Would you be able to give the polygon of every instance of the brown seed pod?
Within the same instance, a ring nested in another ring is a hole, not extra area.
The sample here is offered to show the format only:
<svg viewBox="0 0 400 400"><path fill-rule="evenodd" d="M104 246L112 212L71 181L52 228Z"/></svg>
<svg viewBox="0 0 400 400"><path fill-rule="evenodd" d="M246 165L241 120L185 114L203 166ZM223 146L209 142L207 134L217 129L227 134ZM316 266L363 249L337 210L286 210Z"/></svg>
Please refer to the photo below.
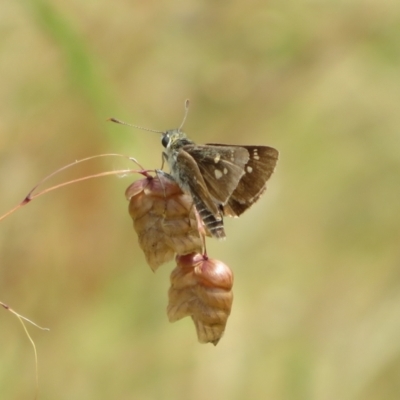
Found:
<svg viewBox="0 0 400 400"><path fill-rule="evenodd" d="M149 175L143 179L136 181L127 188L125 194L129 202L129 212L134 222L134 228L138 234L139 244L145 255L148 264L154 272L160 265L173 259L175 254L185 254L202 251L202 240L200 236L195 210L191 196L184 194L176 183L162 174L153 177Z"/></svg>
<svg viewBox="0 0 400 400"><path fill-rule="evenodd" d="M170 322L174 322L187 316L191 316L195 325L199 342L204 343L210 342L216 345L224 333L225 328L231 309L233 298L232 288L233 284L233 274L227 265L218 260L212 259L200 254L194 253L176 257L177 266L172 272L170 278L171 286L169 290L169 302L167 310L168 317Z"/></svg>

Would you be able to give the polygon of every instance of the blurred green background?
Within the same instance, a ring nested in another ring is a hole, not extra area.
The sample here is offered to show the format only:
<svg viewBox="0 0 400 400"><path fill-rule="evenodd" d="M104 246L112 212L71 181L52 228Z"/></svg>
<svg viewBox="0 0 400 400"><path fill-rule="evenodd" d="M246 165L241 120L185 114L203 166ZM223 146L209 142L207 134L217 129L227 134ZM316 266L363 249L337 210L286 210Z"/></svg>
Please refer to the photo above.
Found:
<svg viewBox="0 0 400 400"><path fill-rule="evenodd" d="M151 129L172 129L181 123L185 98L192 99L185 130L197 143L267 144L280 150L280 160L266 195L242 218L226 221L227 241L208 241L209 254L227 263L235 273L233 310L224 336L217 347L199 344L190 318L170 325L166 316L167 294L172 262L153 274L144 261L128 214L124 191L135 177L109 177L76 184L41 197L0 223L0 300L49 329L49 333L30 328L39 353L40 399L176 399L252 399L295 400L400 399L400 3L396 0L298 1L104 1L52 0L0 1L0 169L1 213L16 205L41 178L73 160L107 151L132 155L148 168L160 167L160 136L104 122L110 115ZM18 321L5 311L0 314L0 399L32 399L35 373L32 349ZM52 179L50 184L96 172L131 167L125 160L104 158L83 164Z"/></svg>

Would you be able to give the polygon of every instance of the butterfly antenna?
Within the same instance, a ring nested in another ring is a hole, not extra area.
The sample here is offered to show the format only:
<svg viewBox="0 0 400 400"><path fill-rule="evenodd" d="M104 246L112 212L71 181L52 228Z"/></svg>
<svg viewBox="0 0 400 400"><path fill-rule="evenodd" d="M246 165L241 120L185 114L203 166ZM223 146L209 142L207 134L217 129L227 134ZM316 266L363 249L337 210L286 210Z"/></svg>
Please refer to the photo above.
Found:
<svg viewBox="0 0 400 400"><path fill-rule="evenodd" d="M183 120L178 130L180 131L182 128L186 120L188 114L189 106L190 102L189 99L186 99L185 104L185 112Z"/></svg>
<svg viewBox="0 0 400 400"><path fill-rule="evenodd" d="M108 118L107 121L109 121L123 125L129 126L135 128L142 130L147 131L158 133L165 134L165 132L157 130L155 130L139 126L127 123L123 121L119 120L115 118Z"/></svg>

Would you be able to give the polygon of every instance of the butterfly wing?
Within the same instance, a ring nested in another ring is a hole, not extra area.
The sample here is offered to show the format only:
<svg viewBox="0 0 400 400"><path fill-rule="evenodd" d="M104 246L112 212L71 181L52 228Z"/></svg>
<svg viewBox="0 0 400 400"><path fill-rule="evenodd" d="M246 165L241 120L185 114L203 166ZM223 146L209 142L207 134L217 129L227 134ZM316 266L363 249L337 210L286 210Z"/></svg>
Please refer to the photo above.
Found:
<svg viewBox="0 0 400 400"><path fill-rule="evenodd" d="M232 193L227 203L223 207L223 214L229 216L239 216L250 207L255 202L259 199L266 189L266 184L273 172L277 162L279 153L276 149L266 146L229 146L234 147L244 148L249 152L249 157L244 167L244 172L235 189ZM219 146L217 143L210 146Z"/></svg>
<svg viewBox="0 0 400 400"><path fill-rule="evenodd" d="M217 204L226 204L230 197L237 187L244 174L244 168L249 159L249 152L243 147L238 146L210 145L188 145L183 148L195 161L207 187L209 193Z"/></svg>

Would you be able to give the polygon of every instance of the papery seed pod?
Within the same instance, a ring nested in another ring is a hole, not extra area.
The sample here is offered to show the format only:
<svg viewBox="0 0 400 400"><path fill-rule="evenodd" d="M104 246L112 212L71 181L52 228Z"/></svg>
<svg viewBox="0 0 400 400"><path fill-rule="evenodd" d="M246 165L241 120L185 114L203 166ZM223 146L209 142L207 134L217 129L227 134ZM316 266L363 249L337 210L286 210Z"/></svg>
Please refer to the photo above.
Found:
<svg viewBox="0 0 400 400"><path fill-rule="evenodd" d="M168 317L170 322L174 322L187 316L191 316L195 325L199 342L204 343L212 342L215 346L222 336L230 313L233 299L232 287L233 285L233 274L227 265L218 260L208 258L200 254L192 254L176 257L177 267L172 271L170 279L171 285L168 293L169 297L169 302L167 310Z"/></svg>
<svg viewBox="0 0 400 400"><path fill-rule="evenodd" d="M145 255L148 264L154 272L160 265L173 259L175 254L185 254L202 251L202 244L192 198L188 195L183 193L177 184L173 180L161 175L153 177L149 176L135 182L128 187L125 194L129 202L129 212L134 222L134 228L138 234L139 244Z"/></svg>

